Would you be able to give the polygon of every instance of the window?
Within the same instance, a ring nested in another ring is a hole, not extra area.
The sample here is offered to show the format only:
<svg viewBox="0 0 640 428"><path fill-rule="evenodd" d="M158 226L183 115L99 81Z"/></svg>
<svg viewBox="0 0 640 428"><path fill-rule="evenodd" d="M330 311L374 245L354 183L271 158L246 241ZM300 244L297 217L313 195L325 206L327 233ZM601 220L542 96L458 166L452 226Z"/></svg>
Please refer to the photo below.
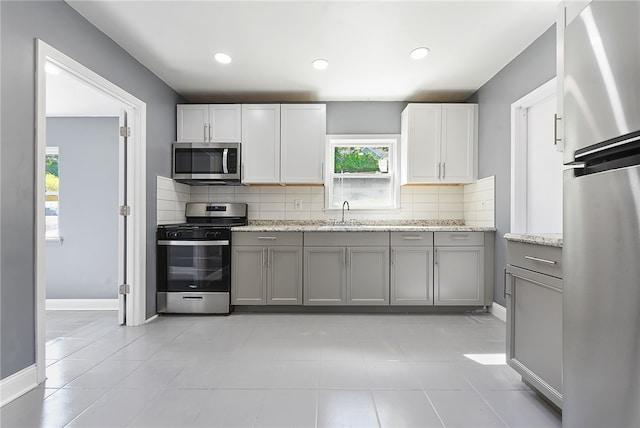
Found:
<svg viewBox="0 0 640 428"><path fill-rule="evenodd" d="M359 136L328 136L327 164L325 205L326 209L341 209L344 200L349 201L350 209L394 209L398 207L398 181L396 175L396 148L399 137L394 135L372 136L367 135Z"/></svg>
<svg viewBox="0 0 640 428"><path fill-rule="evenodd" d="M57 239L60 237L59 230L59 163L59 147L46 147L45 172L45 210L46 230L45 237L49 239Z"/></svg>

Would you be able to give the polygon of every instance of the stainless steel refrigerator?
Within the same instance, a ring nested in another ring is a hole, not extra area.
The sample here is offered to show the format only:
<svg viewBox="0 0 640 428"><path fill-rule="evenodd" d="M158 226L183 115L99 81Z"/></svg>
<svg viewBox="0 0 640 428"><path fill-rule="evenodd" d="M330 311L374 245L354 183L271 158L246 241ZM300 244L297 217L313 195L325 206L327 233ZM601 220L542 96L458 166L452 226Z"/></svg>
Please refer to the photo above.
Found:
<svg viewBox="0 0 640 428"><path fill-rule="evenodd" d="M565 124L565 163L572 166L564 174L564 237L563 260L564 269L563 322L563 427L640 427L640 1L593 1L565 30L564 118Z"/></svg>

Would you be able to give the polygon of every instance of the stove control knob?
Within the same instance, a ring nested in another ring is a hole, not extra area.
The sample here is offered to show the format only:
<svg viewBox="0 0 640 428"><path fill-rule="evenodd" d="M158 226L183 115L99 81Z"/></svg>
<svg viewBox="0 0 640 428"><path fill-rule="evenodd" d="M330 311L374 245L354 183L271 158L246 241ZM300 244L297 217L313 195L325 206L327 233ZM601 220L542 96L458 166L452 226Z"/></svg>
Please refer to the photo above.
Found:
<svg viewBox="0 0 640 428"><path fill-rule="evenodd" d="M208 231L210 232L206 232L205 237L208 238L217 238L220 236L220 232L218 231Z"/></svg>
<svg viewBox="0 0 640 428"><path fill-rule="evenodd" d="M182 235L181 232L177 231L175 232L169 232L168 235L169 238L178 238Z"/></svg>

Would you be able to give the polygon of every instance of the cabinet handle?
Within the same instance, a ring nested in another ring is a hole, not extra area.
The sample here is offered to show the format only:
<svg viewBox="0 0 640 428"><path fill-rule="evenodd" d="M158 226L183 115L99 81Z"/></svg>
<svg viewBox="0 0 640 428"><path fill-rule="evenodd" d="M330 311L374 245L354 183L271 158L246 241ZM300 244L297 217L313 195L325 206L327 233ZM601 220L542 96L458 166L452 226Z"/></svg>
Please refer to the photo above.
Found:
<svg viewBox="0 0 640 428"><path fill-rule="evenodd" d="M441 162L439 162L438 165L438 179L442 178L441 177Z"/></svg>
<svg viewBox="0 0 640 428"><path fill-rule="evenodd" d="M558 262L545 259L525 255L524 258L533 261L543 263L551 265L554 265Z"/></svg>
<svg viewBox="0 0 640 428"><path fill-rule="evenodd" d="M446 163L447 162L443 163L442 168L442 177L443 181L445 179L446 171Z"/></svg>
<svg viewBox="0 0 640 428"><path fill-rule="evenodd" d="M277 239L277 237L269 236L262 236L257 238L259 240L269 240L273 241Z"/></svg>
<svg viewBox="0 0 640 428"><path fill-rule="evenodd" d="M209 131L209 141L212 141L212 126L210 123L208 127Z"/></svg>
<svg viewBox="0 0 640 428"><path fill-rule="evenodd" d="M507 293L507 270L505 267L503 270L503 293L504 293L503 295L506 301L507 295L511 296L510 295L510 293Z"/></svg>
<svg viewBox="0 0 640 428"><path fill-rule="evenodd" d="M322 162L321 165L321 178L324 184L324 162Z"/></svg>
<svg viewBox="0 0 640 428"><path fill-rule="evenodd" d="M439 260L438 261L439 257L437 248L434 252L434 264L437 265L438 265L438 262Z"/></svg>
<svg viewBox="0 0 640 428"><path fill-rule="evenodd" d="M265 254L266 247L265 249L264 247L261 251L262 266L263 268L266 267Z"/></svg>
<svg viewBox="0 0 640 428"><path fill-rule="evenodd" d="M450 235L450 239L453 240L469 240L469 235Z"/></svg>
<svg viewBox="0 0 640 428"><path fill-rule="evenodd" d="M403 236L403 239L406 240L421 240L423 239L422 236Z"/></svg>
<svg viewBox="0 0 640 428"><path fill-rule="evenodd" d="M268 248L267 251L267 267L270 267L272 264L272 257L273 257L272 253L272 249L270 248Z"/></svg>
<svg viewBox="0 0 640 428"><path fill-rule="evenodd" d="M347 254L345 250L343 250L343 265L346 269L347 263Z"/></svg>
<svg viewBox="0 0 640 428"><path fill-rule="evenodd" d="M203 141L206 142L208 141L207 134L207 128L208 128L207 124L204 124L203 131Z"/></svg>

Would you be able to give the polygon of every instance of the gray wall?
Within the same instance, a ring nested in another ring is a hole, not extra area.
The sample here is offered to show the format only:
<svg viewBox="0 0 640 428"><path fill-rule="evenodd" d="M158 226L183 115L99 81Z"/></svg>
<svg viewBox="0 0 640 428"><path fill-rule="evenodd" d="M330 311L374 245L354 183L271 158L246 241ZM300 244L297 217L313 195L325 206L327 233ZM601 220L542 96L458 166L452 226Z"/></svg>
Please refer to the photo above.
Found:
<svg viewBox="0 0 640 428"><path fill-rule="evenodd" d="M511 104L549 80L556 76L556 30L554 25L543 34L524 51L477 91L467 102L479 103L479 178L495 175L495 185L496 223L495 268L494 301L504 305L503 288L503 270L506 265L506 243L503 238L504 234L510 232L510 186Z"/></svg>
<svg viewBox="0 0 640 428"><path fill-rule="evenodd" d="M34 168L35 56L36 37L41 39L135 96L147 104L147 219L147 316L155 314L155 241L156 209L156 175L170 176L170 144L175 138L175 104L184 100L108 37L99 31L61 0L43 1L4 1L0 2L1 101L2 127L0 137L2 155L0 159L0 234L2 238L0 245L0 380L5 378L35 363L35 327L34 228Z"/></svg>
<svg viewBox="0 0 640 428"><path fill-rule="evenodd" d="M119 168L119 117L56 117L47 119L47 146L59 147L60 205L59 225L63 243L49 242L46 248L46 297L54 299L117 299L118 204Z"/></svg>
<svg viewBox="0 0 640 428"><path fill-rule="evenodd" d="M327 102L327 134L400 134L401 128L401 112L406 106L408 102Z"/></svg>

